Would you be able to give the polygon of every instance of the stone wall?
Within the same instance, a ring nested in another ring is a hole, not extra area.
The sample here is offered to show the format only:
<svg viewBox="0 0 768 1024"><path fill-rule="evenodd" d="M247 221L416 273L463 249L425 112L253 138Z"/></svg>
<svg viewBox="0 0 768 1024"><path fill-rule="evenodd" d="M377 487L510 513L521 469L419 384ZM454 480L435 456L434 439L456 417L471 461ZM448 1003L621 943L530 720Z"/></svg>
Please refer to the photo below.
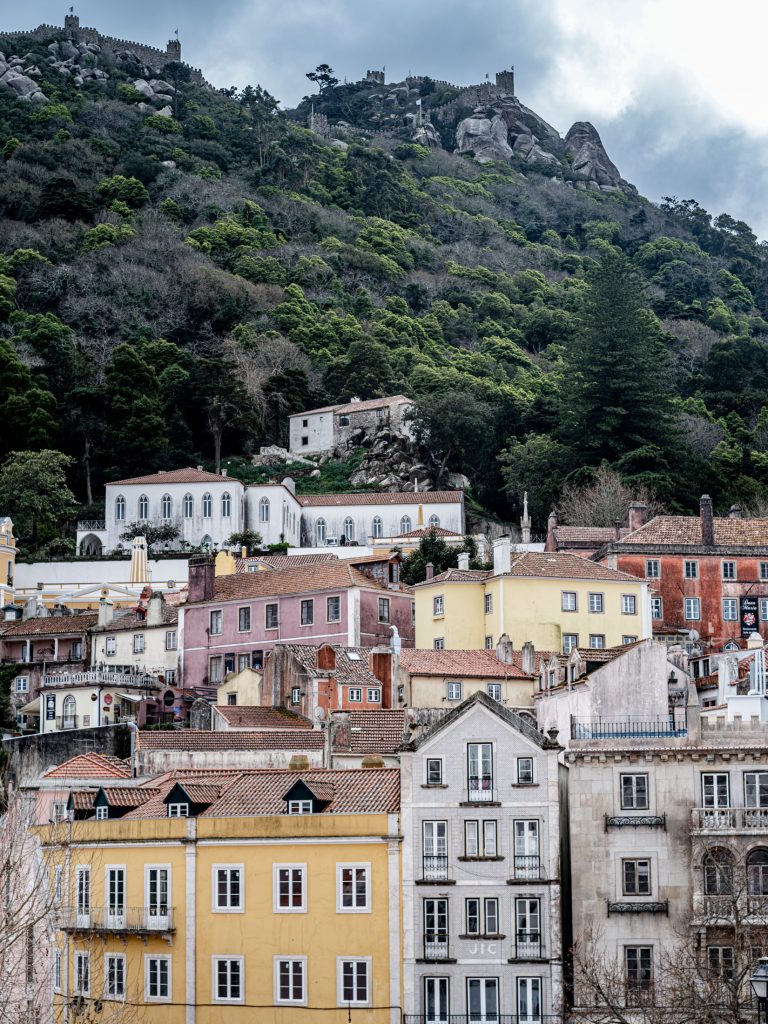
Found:
<svg viewBox="0 0 768 1024"><path fill-rule="evenodd" d="M131 753L131 728L123 724L27 736L3 740L3 749L8 759L5 774L6 787L10 791L31 783L43 772L52 766L57 765L79 754L96 752L127 759Z"/></svg>

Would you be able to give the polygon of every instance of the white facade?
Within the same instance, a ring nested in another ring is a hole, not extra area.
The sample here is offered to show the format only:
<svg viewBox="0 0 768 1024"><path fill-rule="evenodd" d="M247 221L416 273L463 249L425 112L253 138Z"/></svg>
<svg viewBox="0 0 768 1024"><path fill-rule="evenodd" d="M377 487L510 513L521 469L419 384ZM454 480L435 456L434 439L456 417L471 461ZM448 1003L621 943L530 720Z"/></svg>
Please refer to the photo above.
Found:
<svg viewBox="0 0 768 1024"><path fill-rule="evenodd" d="M317 548L339 546L342 542L366 545L372 540L388 537L395 539L400 535L422 527L437 526L463 535L465 530L463 492L447 492L452 496L448 500L445 492L426 492L415 494L409 492L405 494L335 495L331 494L298 499L302 504L302 545Z"/></svg>
<svg viewBox="0 0 768 1024"><path fill-rule="evenodd" d="M383 429L413 439L411 424L405 417L412 406L411 400L404 396L399 395L362 401L355 397L348 403L325 407L296 414L289 418L289 445L291 452L299 454L316 454L330 452L360 438L360 430L370 438Z"/></svg>
<svg viewBox="0 0 768 1024"><path fill-rule="evenodd" d="M540 735L534 726L479 692L401 752L403 826L404 1012L419 1020L506 1020L537 1021L560 1010L563 972L562 952L563 870L567 884L567 863L562 864L560 776L566 770L558 765L559 746Z"/></svg>
<svg viewBox="0 0 768 1024"><path fill-rule="evenodd" d="M320 411L312 411L290 417L289 422L289 447L291 452L302 454L316 454L330 451L334 446L334 406Z"/></svg>
<svg viewBox="0 0 768 1024"><path fill-rule="evenodd" d="M112 622L97 627L92 631L91 652L92 665L108 672L133 673L145 673L155 676L163 676L166 685L174 685L177 678L178 662L178 630L175 614L171 621L150 621L153 611L153 600L150 600L146 620L130 622L136 616L133 612L122 615Z"/></svg>
<svg viewBox="0 0 768 1024"><path fill-rule="evenodd" d="M247 487L245 496L247 526L261 535L263 545L286 543L293 547L299 547L301 540L301 506L292 489L292 481L277 485L251 485Z"/></svg>

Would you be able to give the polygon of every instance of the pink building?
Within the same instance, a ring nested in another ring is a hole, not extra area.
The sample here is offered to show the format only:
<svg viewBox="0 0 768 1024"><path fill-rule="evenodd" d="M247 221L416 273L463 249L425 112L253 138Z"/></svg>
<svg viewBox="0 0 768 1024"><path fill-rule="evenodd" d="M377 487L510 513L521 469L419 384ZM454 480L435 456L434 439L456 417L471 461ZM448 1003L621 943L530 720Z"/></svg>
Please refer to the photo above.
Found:
<svg viewBox="0 0 768 1024"><path fill-rule="evenodd" d="M266 656L276 644L340 644L352 647L388 646L397 633L405 646L412 646L414 634L411 594L390 590L343 561L216 577L213 556L197 556L189 560L189 601L179 609L180 669L184 686L222 682L227 674L249 668L261 670Z"/></svg>

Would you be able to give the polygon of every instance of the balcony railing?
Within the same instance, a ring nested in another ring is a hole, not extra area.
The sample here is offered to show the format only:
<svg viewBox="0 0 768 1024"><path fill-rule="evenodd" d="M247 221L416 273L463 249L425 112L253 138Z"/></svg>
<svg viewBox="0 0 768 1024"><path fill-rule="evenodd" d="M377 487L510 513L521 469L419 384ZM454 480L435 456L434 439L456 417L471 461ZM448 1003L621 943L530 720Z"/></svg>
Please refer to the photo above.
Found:
<svg viewBox="0 0 768 1024"><path fill-rule="evenodd" d="M725 808L694 808L693 813L693 829L703 831L744 831L748 832L757 831L768 831L768 808L737 807Z"/></svg>
<svg viewBox="0 0 768 1024"><path fill-rule="evenodd" d="M576 740L681 738L687 736L687 723L678 716L658 717L653 719L625 718L578 718L571 716L571 739Z"/></svg>
<svg viewBox="0 0 768 1024"><path fill-rule="evenodd" d="M86 531L101 531L106 529L106 524L105 520L83 520L77 522L77 531L81 532Z"/></svg>
<svg viewBox="0 0 768 1024"><path fill-rule="evenodd" d="M541 932L532 932L516 931L515 954L515 959L522 960L537 960L542 959L543 954L541 936Z"/></svg>
<svg viewBox="0 0 768 1024"><path fill-rule="evenodd" d="M100 669L94 669L81 672L50 674L42 675L42 689L63 688L79 686L106 686L150 690L159 689L159 683L153 677L138 673L117 673L107 672Z"/></svg>
<svg viewBox="0 0 768 1024"><path fill-rule="evenodd" d="M76 715L58 716L55 718L57 730L66 730L79 728L80 716Z"/></svg>
<svg viewBox="0 0 768 1024"><path fill-rule="evenodd" d="M495 792L493 784L493 779L489 776L481 777L469 777L468 781L467 798L468 802L474 803L487 802L495 802L496 798Z"/></svg>
<svg viewBox="0 0 768 1024"><path fill-rule="evenodd" d="M514 880L530 880L537 881L542 879L542 869L540 859L538 855L514 855L513 867L514 871Z"/></svg>
<svg viewBox="0 0 768 1024"><path fill-rule="evenodd" d="M443 881L448 879L448 859L447 855L423 855L422 862L422 879L426 881Z"/></svg>
<svg viewBox="0 0 768 1024"><path fill-rule="evenodd" d="M449 952L449 941L447 935L435 935L424 938L424 959L432 961L446 961L450 959Z"/></svg>
<svg viewBox="0 0 768 1024"><path fill-rule="evenodd" d="M608 916L615 914L661 914L668 915L668 901L639 901L635 902L625 901L607 901L607 910Z"/></svg>
<svg viewBox="0 0 768 1024"><path fill-rule="evenodd" d="M83 913L78 907L62 907L58 913L58 927L64 931L138 933L166 932L174 930L173 919L173 908L161 906L156 907L90 908L89 913Z"/></svg>
<svg viewBox="0 0 768 1024"><path fill-rule="evenodd" d="M405 1014L403 1018L404 1024L563 1024L564 1019L563 1015L530 1014L522 1015L488 1012L480 1012L468 1014L453 1014L436 1012L421 1015Z"/></svg>

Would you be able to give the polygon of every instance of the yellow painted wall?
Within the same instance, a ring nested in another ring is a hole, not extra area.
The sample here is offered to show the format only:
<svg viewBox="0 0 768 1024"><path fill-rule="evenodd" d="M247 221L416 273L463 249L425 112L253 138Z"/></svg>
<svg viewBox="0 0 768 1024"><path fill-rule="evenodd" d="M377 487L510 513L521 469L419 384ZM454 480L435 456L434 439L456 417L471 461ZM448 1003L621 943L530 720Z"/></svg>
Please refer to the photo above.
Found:
<svg viewBox="0 0 768 1024"><path fill-rule="evenodd" d="M420 586L414 589L414 596L416 613L415 648L433 648L435 638L444 638L446 648L457 649L475 649L484 647L485 629L485 616L483 610L483 583L438 583L430 586ZM443 595L443 616L434 616L433 598Z"/></svg>
<svg viewBox="0 0 768 1024"><path fill-rule="evenodd" d="M262 673L252 669L246 669L239 672L230 674L225 681L217 686L217 704L224 705L229 704L229 694L235 694L237 706L252 706L261 704L261 687Z"/></svg>
<svg viewBox="0 0 768 1024"><path fill-rule="evenodd" d="M444 677L411 675L410 680L410 697L406 701L411 707L436 708L444 706L452 706L445 700L448 681L460 680L462 684L462 700L477 691L488 692L488 684L502 684L501 699L507 707L532 707L534 686L530 680L518 679L503 680L496 677L490 677L483 679L463 677L459 674Z"/></svg>

